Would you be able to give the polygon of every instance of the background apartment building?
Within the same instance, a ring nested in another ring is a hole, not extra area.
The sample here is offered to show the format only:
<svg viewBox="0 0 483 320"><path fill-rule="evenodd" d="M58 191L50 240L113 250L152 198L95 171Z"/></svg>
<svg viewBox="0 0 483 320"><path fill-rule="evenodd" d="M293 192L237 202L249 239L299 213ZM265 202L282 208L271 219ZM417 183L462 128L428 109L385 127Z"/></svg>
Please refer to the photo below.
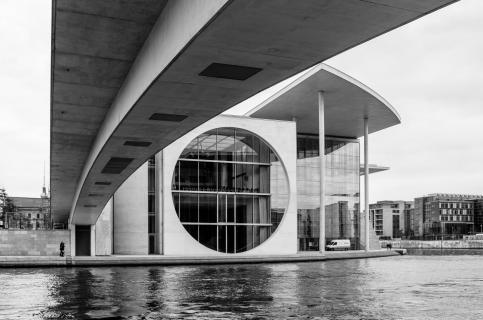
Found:
<svg viewBox="0 0 483 320"><path fill-rule="evenodd" d="M399 238L412 235L412 231L410 227L411 223L410 224L413 207L413 201L404 201L400 200L398 201L381 201L370 205L370 219L377 235L381 237Z"/></svg>
<svg viewBox="0 0 483 320"><path fill-rule="evenodd" d="M415 198L414 214L411 220L411 229L414 230L414 235L418 237L430 237L440 235L451 235L456 237L477 232L483 228L483 195L447 194L431 194L423 197Z"/></svg>

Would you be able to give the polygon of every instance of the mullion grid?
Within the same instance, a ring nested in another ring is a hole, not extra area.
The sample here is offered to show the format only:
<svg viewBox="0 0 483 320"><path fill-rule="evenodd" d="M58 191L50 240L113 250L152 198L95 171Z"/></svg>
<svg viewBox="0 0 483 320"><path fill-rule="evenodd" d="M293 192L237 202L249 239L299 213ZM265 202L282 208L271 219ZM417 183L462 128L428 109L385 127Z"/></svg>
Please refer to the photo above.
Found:
<svg viewBox="0 0 483 320"><path fill-rule="evenodd" d="M254 214L255 196L253 193L249 194L251 199L251 211L250 209L251 220L251 224L237 224L237 205L238 197L244 194L239 192L237 184L237 178L238 164L246 165L250 165L250 170L253 177L255 174L255 165L262 166L270 166L270 163L254 162L253 160L254 154L252 154L252 161L248 162L238 161L236 149L236 144L232 155L233 161L220 160L218 153L218 128L215 139L215 160L199 159L201 144L200 138L197 138L197 159L179 159L177 168L178 172L178 181L177 185L180 192L181 190L181 161L197 161L197 239L198 242L200 238L200 189L200 162L230 163L233 167L233 173L234 179L233 186L235 191L233 194L233 212L234 217L233 226L233 253L237 253L237 226L244 225L251 228L251 238L252 249L255 242ZM217 230L216 234L217 238L217 251L219 251L219 242L220 226L224 226L225 240L225 253L228 253L228 228L229 224L220 224L219 220L220 200L219 194L225 195L222 197L225 204L224 209L225 223L228 223L228 193L223 193L219 191L219 166L216 164L215 174L216 206L216 222ZM271 224L270 195L268 194L267 208L268 220ZM251 178L252 190L255 190L253 178ZM236 131L235 129L235 145L236 143ZM257 179L260 183L261 176ZM177 197L180 197L179 192ZM257 189L260 191L260 187Z"/></svg>

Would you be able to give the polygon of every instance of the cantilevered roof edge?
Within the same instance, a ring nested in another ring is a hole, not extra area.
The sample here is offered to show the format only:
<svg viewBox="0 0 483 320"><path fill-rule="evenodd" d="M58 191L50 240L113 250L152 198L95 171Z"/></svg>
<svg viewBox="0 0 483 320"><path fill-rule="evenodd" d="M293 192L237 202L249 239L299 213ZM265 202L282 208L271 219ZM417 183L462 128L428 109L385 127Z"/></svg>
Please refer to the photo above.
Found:
<svg viewBox="0 0 483 320"><path fill-rule="evenodd" d="M353 85L359 88L372 96L382 104L396 117L397 121L388 126L389 127L401 123L401 117L397 110L384 98L375 91L361 82L354 78L335 68L323 63L317 65L308 69L286 86L281 89L244 114L249 117L269 104L294 88L304 83L304 81L308 79L322 70L328 72Z"/></svg>

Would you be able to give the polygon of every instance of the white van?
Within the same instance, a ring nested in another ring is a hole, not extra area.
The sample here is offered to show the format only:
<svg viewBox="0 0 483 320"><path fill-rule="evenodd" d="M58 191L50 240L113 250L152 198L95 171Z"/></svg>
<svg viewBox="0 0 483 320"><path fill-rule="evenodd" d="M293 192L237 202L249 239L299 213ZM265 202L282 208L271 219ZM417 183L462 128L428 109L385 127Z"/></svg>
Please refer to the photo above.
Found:
<svg viewBox="0 0 483 320"><path fill-rule="evenodd" d="M326 244L326 249L327 251L344 250L349 250L351 246L350 244L350 240L348 239L336 239L331 241Z"/></svg>

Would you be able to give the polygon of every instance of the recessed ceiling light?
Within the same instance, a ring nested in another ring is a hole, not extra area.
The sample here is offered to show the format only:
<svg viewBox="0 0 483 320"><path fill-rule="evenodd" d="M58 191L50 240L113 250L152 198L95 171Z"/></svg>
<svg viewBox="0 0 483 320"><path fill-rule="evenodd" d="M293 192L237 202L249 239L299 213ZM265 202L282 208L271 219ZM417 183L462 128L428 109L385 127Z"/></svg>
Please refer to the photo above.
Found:
<svg viewBox="0 0 483 320"><path fill-rule="evenodd" d="M112 157L107 163L104 168L103 167L102 173L107 174L118 174L122 172L134 159L135 158L133 158Z"/></svg>
<svg viewBox="0 0 483 320"><path fill-rule="evenodd" d="M219 63L212 63L206 68L198 74L201 76L220 78L235 80L239 80L243 81L251 77L262 70L261 68L245 66L236 65Z"/></svg>
<svg viewBox="0 0 483 320"><path fill-rule="evenodd" d="M185 115L171 114L159 113L155 113L150 116L149 120L165 121L174 122L180 122L187 118L187 116Z"/></svg>
<svg viewBox="0 0 483 320"><path fill-rule="evenodd" d="M124 144L126 146L144 147L147 147L151 145L152 143L148 141L125 141Z"/></svg>

